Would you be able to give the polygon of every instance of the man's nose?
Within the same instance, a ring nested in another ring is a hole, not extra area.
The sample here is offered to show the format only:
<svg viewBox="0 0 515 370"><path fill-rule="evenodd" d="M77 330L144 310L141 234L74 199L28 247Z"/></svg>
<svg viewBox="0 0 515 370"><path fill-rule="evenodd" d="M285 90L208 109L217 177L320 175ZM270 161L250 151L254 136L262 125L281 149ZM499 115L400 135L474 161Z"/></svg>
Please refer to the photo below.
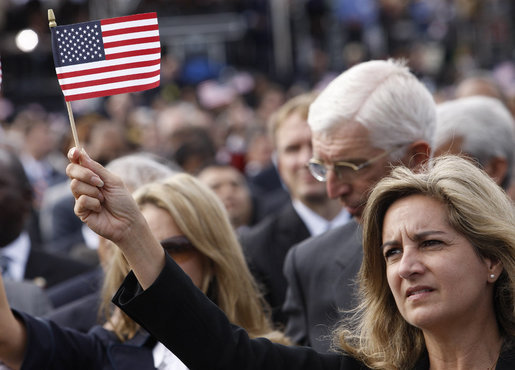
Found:
<svg viewBox="0 0 515 370"><path fill-rule="evenodd" d="M339 178L333 169L328 169L327 174L326 187L328 195L331 199L336 199L349 194L352 190L352 186L350 182L343 178Z"/></svg>

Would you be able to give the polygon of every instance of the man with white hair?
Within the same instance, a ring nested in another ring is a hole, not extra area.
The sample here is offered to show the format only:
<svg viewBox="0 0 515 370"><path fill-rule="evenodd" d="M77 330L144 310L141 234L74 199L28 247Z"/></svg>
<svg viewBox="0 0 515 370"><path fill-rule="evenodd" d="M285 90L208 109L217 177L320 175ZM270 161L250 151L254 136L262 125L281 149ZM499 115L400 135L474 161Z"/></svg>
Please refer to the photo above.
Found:
<svg viewBox="0 0 515 370"><path fill-rule="evenodd" d="M501 186L506 190L510 185L513 167L515 146L514 136L515 126L512 116L503 103L499 99L483 96L470 96L442 103L437 106L437 122L433 145L436 155L445 154L463 154L477 161L486 172Z"/></svg>
<svg viewBox="0 0 515 370"><path fill-rule="evenodd" d="M431 95L402 62L390 61L372 61L359 64L344 72L327 86L310 106L308 121L313 133L313 157L309 162L310 171L317 180L324 182L329 196L340 200L354 219L348 224L307 240L290 249L285 264L284 271L289 285L283 311L288 317L286 332L296 343L311 346L321 352L328 352L330 343L327 337L333 325L341 318L340 310L353 308L354 279L360 266L362 257L360 218L370 190L380 179L388 174L393 166L403 164L413 169L430 158L430 145L435 123L435 104Z"/></svg>

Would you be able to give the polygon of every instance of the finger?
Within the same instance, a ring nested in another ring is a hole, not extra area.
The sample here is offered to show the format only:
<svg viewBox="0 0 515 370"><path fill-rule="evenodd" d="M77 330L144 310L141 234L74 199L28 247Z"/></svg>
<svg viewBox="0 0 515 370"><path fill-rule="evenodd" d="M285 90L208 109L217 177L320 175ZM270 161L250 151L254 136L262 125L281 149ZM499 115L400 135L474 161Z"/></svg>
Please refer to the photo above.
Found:
<svg viewBox="0 0 515 370"><path fill-rule="evenodd" d="M74 211L77 216L84 222L89 215L93 212L98 214L102 209L101 202L97 198L93 198L85 195L81 195L75 202Z"/></svg>
<svg viewBox="0 0 515 370"><path fill-rule="evenodd" d="M103 202L105 198L102 193L97 186L87 184L83 182L76 179L72 179L70 186L73 195L77 200L81 195L85 195L90 197L99 199L100 202Z"/></svg>
<svg viewBox="0 0 515 370"><path fill-rule="evenodd" d="M72 180L74 179L90 185L98 187L103 187L104 183L99 176L89 169L84 167L81 165L73 163L69 163L66 169L66 173Z"/></svg>
<svg viewBox="0 0 515 370"><path fill-rule="evenodd" d="M68 152L68 159L73 163L79 164L80 156L80 152L84 149L79 149L75 147L72 147Z"/></svg>
<svg viewBox="0 0 515 370"><path fill-rule="evenodd" d="M95 174L104 182L111 183L118 183L118 178L107 170L101 165L97 162L90 158L84 149L80 150L80 151L73 147L68 153L68 158L74 163L80 163L80 165L91 170Z"/></svg>

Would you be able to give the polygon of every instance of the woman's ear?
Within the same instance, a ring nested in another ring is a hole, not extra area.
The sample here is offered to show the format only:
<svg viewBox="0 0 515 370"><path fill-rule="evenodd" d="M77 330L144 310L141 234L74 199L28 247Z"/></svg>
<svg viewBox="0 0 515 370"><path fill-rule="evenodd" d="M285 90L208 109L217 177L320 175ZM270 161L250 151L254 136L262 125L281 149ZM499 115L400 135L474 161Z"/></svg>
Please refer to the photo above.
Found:
<svg viewBox="0 0 515 370"><path fill-rule="evenodd" d="M495 282L501 274L504 268L502 263L499 259L495 258L485 258L486 268L487 266L488 272L488 280L491 281Z"/></svg>

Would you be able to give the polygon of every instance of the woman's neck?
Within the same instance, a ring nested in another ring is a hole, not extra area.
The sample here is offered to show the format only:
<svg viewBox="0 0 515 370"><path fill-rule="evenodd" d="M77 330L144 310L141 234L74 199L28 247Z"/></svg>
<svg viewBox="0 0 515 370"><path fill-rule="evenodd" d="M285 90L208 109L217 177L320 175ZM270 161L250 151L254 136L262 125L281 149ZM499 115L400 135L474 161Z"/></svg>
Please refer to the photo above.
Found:
<svg viewBox="0 0 515 370"><path fill-rule="evenodd" d="M431 370L442 370L440 369L453 370L494 369L501 350L503 341L494 317L493 322L485 322L460 328L456 330L449 328L438 333L424 330L424 336L429 357Z"/></svg>

